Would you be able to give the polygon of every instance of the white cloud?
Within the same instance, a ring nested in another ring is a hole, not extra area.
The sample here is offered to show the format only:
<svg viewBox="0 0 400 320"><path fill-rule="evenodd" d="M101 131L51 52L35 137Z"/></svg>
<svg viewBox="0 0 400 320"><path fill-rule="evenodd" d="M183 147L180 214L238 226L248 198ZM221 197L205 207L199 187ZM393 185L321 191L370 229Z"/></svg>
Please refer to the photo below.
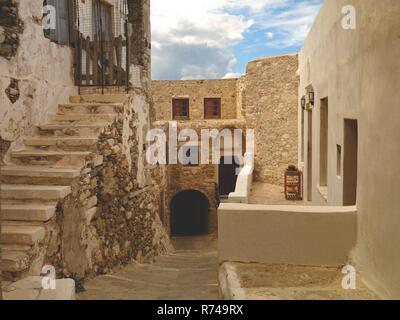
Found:
<svg viewBox="0 0 400 320"><path fill-rule="evenodd" d="M244 75L240 73L227 73L221 78L226 79L232 79L239 78Z"/></svg>
<svg viewBox="0 0 400 320"><path fill-rule="evenodd" d="M287 7L279 8L282 10L267 10L259 14L256 20L256 24L260 28L269 30L274 36L274 40L268 42L269 47L276 48L286 48L296 46L300 46L303 42L308 33L319 10L322 0L291 0L286 3Z"/></svg>
<svg viewBox="0 0 400 320"><path fill-rule="evenodd" d="M272 32L266 32L265 34L268 39L273 39L274 35Z"/></svg>
<svg viewBox="0 0 400 320"><path fill-rule="evenodd" d="M152 37L153 79L180 79L219 78L229 75L234 74L237 61L234 56L232 46L243 40L247 33L250 37L252 31L263 30L268 42L262 44L266 50L265 46L286 48L301 43L308 31L318 7L317 3L323 0L168 0L152 0ZM252 50L250 45L242 50Z"/></svg>
<svg viewBox="0 0 400 320"><path fill-rule="evenodd" d="M243 39L243 33L254 24L252 19L246 19L241 15L227 13L224 9L231 6L232 0L204 0L200 1L174 0L169 1L161 0L152 0L152 7L153 73L153 78L158 79L179 78L177 79L220 78L225 74L234 71L236 61L228 47ZM266 2L271 0L262 0Z"/></svg>

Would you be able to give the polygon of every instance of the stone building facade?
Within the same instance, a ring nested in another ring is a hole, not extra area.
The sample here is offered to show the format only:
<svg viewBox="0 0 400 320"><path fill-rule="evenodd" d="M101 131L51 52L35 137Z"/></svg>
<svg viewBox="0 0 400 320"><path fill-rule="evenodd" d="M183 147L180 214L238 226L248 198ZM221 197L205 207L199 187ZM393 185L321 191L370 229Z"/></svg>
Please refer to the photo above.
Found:
<svg viewBox="0 0 400 320"><path fill-rule="evenodd" d="M198 80L176 81L152 81L153 102L156 109L156 120L173 120L171 102L173 98L188 98L190 106L189 110L190 112L189 119L192 121L205 119L204 114L204 98L221 98L221 119L236 119L237 115L235 106L237 102L237 79L225 79L221 80Z"/></svg>
<svg viewBox="0 0 400 320"><path fill-rule="evenodd" d="M179 129L188 128L196 130L200 136L201 129L228 129L232 131L236 129L242 129L244 137L249 130L254 129L255 180L278 185L283 185L283 174L288 165L297 163L297 103L298 79L297 72L298 64L297 55L287 55L282 56L261 58L248 64L246 74L238 79L202 80L170 81L152 81L151 89L157 121L154 125L162 127L171 121L176 121ZM192 189L202 191L213 204L217 202L218 194L215 189L221 193L221 186L227 178L220 172L226 170L219 164L184 167L180 165L168 165L167 173L169 182L166 202L165 221L170 218L170 204L178 192ZM188 113L186 120L174 119L173 103L174 99L187 99ZM217 119L207 119L206 112L206 101L209 97L220 99L220 111ZM243 156L247 149L245 136L240 150L225 151L228 158L239 154L237 164L239 168L242 164ZM210 233L217 229L215 211L210 211ZM171 225L166 223L167 229Z"/></svg>
<svg viewBox="0 0 400 320"><path fill-rule="evenodd" d="M253 61L248 64L241 95L242 114L246 120L247 127L255 129L255 180L283 186L283 173L289 164L297 165L297 115L293 107L297 103L297 96L293 95L299 84L299 79L296 74L298 67L298 55L286 55L264 58Z"/></svg>

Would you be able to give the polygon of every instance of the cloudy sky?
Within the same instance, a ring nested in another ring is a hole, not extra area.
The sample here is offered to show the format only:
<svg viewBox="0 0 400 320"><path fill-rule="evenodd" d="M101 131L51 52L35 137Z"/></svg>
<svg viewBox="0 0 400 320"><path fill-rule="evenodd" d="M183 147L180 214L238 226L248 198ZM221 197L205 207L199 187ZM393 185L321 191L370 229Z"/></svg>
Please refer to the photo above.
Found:
<svg viewBox="0 0 400 320"><path fill-rule="evenodd" d="M153 78L158 80L173 79L200 79L234 77L244 73L246 64L255 58L269 55L295 52L299 51L302 43L321 5L324 0L152 0L152 44Z"/></svg>

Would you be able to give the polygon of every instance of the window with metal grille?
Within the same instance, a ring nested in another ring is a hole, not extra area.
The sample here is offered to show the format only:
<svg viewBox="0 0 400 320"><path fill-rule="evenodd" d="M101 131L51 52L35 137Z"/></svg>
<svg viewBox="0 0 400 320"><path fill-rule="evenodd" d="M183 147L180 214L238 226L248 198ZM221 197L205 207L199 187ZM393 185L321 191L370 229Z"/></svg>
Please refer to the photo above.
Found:
<svg viewBox="0 0 400 320"><path fill-rule="evenodd" d="M187 98L177 98L172 100L173 108L173 119L176 120L189 120L189 99Z"/></svg>
<svg viewBox="0 0 400 320"><path fill-rule="evenodd" d="M45 29L44 32L45 37L56 43L64 45L70 45L72 42L72 38L73 32L71 29L73 26L73 5L71 1L65 0L45 0L44 3L45 6L53 6L55 10L55 14L56 24L55 22L56 29ZM45 12L44 15L50 14Z"/></svg>
<svg viewBox="0 0 400 320"><path fill-rule="evenodd" d="M204 118L207 119L220 119L221 117L221 98L205 98L204 101Z"/></svg>

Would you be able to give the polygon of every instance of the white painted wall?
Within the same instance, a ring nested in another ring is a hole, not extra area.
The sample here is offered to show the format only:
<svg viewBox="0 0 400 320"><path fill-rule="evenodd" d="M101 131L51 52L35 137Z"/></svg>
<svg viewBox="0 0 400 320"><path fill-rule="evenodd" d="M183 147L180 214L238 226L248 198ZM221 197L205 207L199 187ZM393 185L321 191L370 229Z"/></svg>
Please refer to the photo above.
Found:
<svg viewBox="0 0 400 320"><path fill-rule="evenodd" d="M256 205L223 203L218 210L218 230L219 258L220 262L228 261L270 263L281 263L316 266L338 266L347 262L349 253L356 243L356 207L280 206Z"/></svg>
<svg viewBox="0 0 400 320"><path fill-rule="evenodd" d="M254 153L246 153L244 156L244 165L241 170L239 174L237 179L235 191L229 194L229 198L228 199L229 203L247 203L251 192L253 179L254 165Z"/></svg>
<svg viewBox="0 0 400 320"><path fill-rule="evenodd" d="M305 42L299 56L300 89L299 98L305 94L305 88L312 83L315 90L316 102L313 113L313 159L305 159L305 195L307 199L307 161L313 161L312 205L343 205L343 180L336 176L336 144L343 145L344 118L358 119L359 134L357 203L358 213L358 240L354 258L358 266L358 271L363 270L370 285L382 295L394 298L400 298L400 203L397 201L400 177L400 107L400 0L326 0ZM319 177L319 99L329 96L328 191L327 202L320 194L317 187ZM350 4L356 8L356 30L346 30L342 28L342 7ZM305 151L308 144L305 138Z"/></svg>

